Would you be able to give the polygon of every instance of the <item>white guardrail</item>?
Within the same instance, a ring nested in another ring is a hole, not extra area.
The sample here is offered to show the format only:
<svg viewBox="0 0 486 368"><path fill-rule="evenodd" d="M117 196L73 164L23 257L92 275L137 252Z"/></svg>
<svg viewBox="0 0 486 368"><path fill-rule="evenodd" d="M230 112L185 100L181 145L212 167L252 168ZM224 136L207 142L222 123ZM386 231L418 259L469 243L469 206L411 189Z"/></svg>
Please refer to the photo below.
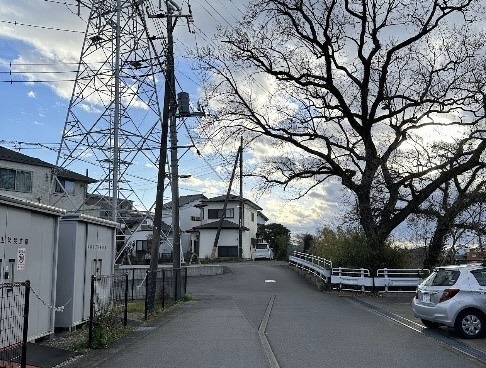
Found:
<svg viewBox="0 0 486 368"><path fill-rule="evenodd" d="M377 270L376 276L372 276L369 270L364 268L353 269L349 268L333 268L331 261L318 256L294 251L289 258L289 263L297 267L315 275L328 283L335 285L342 290L366 291L373 287L378 288L380 292L414 292L416 286L422 282L424 277L428 276L430 271L426 269L391 269L385 268ZM404 288L409 290L403 290Z"/></svg>

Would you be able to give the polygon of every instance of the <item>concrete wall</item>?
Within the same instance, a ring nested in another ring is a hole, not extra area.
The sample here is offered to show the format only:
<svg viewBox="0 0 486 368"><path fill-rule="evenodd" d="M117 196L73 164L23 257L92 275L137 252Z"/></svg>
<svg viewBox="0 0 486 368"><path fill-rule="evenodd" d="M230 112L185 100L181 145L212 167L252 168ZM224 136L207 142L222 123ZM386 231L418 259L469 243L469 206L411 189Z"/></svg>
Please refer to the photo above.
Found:
<svg viewBox="0 0 486 368"><path fill-rule="evenodd" d="M187 273L188 277L208 276L219 275L224 273L224 265L213 264L209 265L201 264L203 265L193 265L185 266L187 269ZM128 265L121 265L116 267L117 269L126 271L130 275L132 274L132 270L135 269L137 274L140 279L143 279L146 271L149 269L149 266L139 265L134 266ZM160 265L158 267L159 269L166 268L172 268L172 266Z"/></svg>

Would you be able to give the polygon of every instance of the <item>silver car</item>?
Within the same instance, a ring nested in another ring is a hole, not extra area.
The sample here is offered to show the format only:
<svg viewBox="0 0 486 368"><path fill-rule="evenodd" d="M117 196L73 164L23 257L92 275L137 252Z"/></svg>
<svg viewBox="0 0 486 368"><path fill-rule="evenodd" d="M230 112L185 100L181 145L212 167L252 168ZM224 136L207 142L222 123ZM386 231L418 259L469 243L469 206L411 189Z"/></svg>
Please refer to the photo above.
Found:
<svg viewBox="0 0 486 368"><path fill-rule="evenodd" d="M252 253L251 256L252 260L261 259L267 259L272 260L273 258L273 250L270 248L268 243L260 243L256 244L255 249Z"/></svg>
<svg viewBox="0 0 486 368"><path fill-rule="evenodd" d="M415 316L421 319L422 323L428 327L436 327L443 325L454 328L462 336L466 338L477 338L483 335L486 329L486 263L469 264L439 267L418 286L415 297L412 302L412 308Z"/></svg>

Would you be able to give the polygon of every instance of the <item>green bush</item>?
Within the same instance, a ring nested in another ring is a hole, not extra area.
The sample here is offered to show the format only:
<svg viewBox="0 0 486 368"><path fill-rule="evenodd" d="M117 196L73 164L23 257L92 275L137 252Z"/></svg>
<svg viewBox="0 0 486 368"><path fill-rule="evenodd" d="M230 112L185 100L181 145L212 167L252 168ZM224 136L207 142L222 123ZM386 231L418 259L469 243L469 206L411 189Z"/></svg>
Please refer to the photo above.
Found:
<svg viewBox="0 0 486 368"><path fill-rule="evenodd" d="M112 309L100 312L101 314L97 315L93 330L93 337L92 348L106 348L109 344L113 342L128 332L127 329L124 328L119 315Z"/></svg>
<svg viewBox="0 0 486 368"><path fill-rule="evenodd" d="M403 267L403 255L399 248L393 246L388 242L379 246L372 246L362 232L356 230L339 228L335 230L325 226L317 235L312 249L312 253L332 261L333 267L362 268L367 268L371 270L375 270L381 268L399 268Z"/></svg>

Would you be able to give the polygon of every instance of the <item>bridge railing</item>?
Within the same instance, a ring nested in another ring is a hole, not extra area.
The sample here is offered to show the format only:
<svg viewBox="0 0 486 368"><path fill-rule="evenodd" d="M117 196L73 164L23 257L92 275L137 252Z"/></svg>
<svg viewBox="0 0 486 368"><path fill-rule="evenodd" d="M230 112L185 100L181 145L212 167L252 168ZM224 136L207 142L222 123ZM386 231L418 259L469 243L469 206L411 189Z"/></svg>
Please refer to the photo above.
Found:
<svg viewBox="0 0 486 368"><path fill-rule="evenodd" d="M305 253L299 252L294 251L289 258L289 263L310 273L311 273L327 282L329 282L331 275L332 263L330 260L317 256Z"/></svg>
<svg viewBox="0 0 486 368"><path fill-rule="evenodd" d="M373 287L381 292L414 292L417 285L421 283L431 272L426 269L393 269L385 268L377 270L376 275L372 275L368 269L364 268L333 268L331 261L315 255L294 251L289 258L289 264L304 270L315 275L336 288L343 290L349 290L367 292Z"/></svg>

